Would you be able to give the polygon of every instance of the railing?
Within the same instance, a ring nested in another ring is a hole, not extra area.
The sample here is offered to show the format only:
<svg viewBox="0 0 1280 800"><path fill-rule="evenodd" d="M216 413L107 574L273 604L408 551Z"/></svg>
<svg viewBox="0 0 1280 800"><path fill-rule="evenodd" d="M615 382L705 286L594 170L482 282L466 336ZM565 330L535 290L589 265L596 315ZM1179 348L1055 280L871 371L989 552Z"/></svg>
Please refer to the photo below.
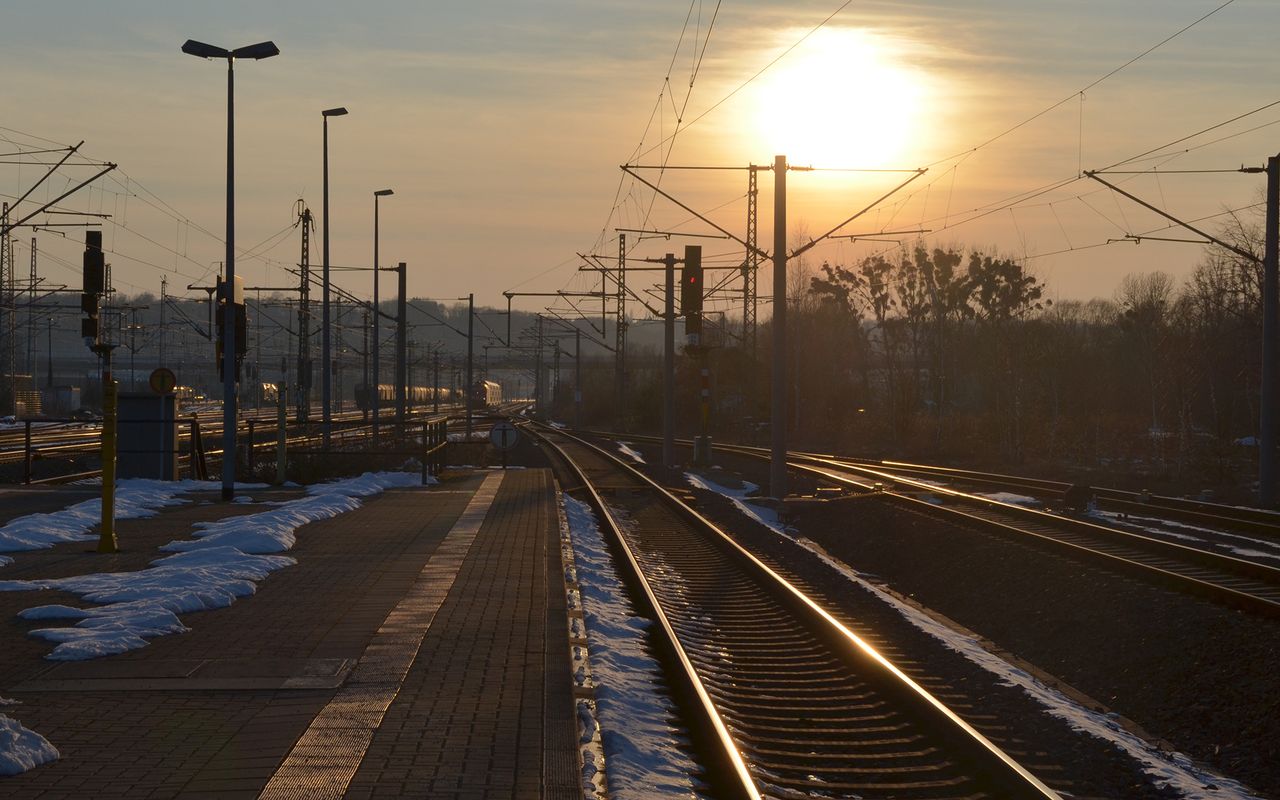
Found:
<svg viewBox="0 0 1280 800"><path fill-rule="evenodd" d="M22 426L0 434L0 465L22 463L21 480L23 484L44 483L96 476L100 471L84 467L96 465L101 445L101 430L91 421L67 419L24 420ZM287 421L282 429L277 419L253 418L241 419L237 427L237 472L248 475L262 466L259 452L279 447L282 433L290 460L360 454L367 448L372 424L357 411L334 416L329 446L325 448L319 420L303 422ZM222 457L220 420L193 413L172 423L177 428L172 451L130 447L128 435L122 437L121 454L169 454L176 457L180 476L208 481ZM383 443L377 448L376 455L415 457L422 461L424 475L436 475L445 468L447 448L447 417L444 413L409 419L398 425L391 415L382 421ZM36 476L36 462L55 458L88 459L89 465L74 464L55 475ZM158 424L161 420L139 420L120 424Z"/></svg>

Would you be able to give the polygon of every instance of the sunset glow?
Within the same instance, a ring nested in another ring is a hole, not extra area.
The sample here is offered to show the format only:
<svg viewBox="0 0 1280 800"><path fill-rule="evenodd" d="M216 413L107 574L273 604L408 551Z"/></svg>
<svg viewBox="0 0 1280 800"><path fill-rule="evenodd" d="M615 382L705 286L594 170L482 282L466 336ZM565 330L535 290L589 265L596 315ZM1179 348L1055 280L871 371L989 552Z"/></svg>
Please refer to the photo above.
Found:
<svg viewBox="0 0 1280 800"><path fill-rule="evenodd" d="M931 96L927 75L907 62L905 46L884 36L858 28L820 30L763 76L754 93L749 131L756 151L787 154L792 162L831 167L891 168L916 166L918 149L928 134L921 127Z"/></svg>

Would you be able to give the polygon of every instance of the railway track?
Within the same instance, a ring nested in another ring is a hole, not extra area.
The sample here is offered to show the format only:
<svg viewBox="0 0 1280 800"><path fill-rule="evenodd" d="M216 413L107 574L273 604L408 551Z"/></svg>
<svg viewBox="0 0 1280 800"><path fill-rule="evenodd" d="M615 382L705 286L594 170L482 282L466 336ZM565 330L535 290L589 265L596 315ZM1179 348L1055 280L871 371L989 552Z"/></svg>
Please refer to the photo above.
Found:
<svg viewBox="0 0 1280 800"><path fill-rule="evenodd" d="M1240 532L1280 541L1280 512L1149 493L1093 486L1088 488L1099 508L1140 518L1161 518L1216 530ZM868 459L804 451L791 451L789 458L813 459L878 470L900 476L924 478L955 485L1021 493L1052 503L1061 503L1074 485L1068 482L891 460ZM766 448L716 444L716 449L754 454L769 453ZM641 441L660 441L657 437L630 435L621 437ZM617 437L616 433L598 432L601 437ZM676 440L680 445L691 446L689 440Z"/></svg>
<svg viewBox="0 0 1280 800"><path fill-rule="evenodd" d="M1243 532L1280 541L1280 513L1262 509L1234 506L1197 500L1101 487L1088 487L1099 508L1137 517L1156 517L1214 529ZM1061 502L1074 485L1066 482L886 460L871 460L797 451L796 456L834 461L850 466L864 467L902 475L933 479L968 486L981 486L1001 490L1025 493L1033 497Z"/></svg>
<svg viewBox="0 0 1280 800"><path fill-rule="evenodd" d="M694 729L702 732L710 782L726 797L1048 798L1058 796L792 584L666 490L604 451L564 432L539 428L535 434L561 458L566 491L592 505L624 554L634 585L665 637L687 707L696 708Z"/></svg>
<svg viewBox="0 0 1280 800"><path fill-rule="evenodd" d="M883 492L885 496L918 512L934 515L940 514L1022 541L1029 540L1109 566L1142 576L1173 588L1254 613L1280 619L1280 569L1255 562L1138 534L913 481L876 470L859 469L858 473L892 483L893 488ZM797 462L793 468L845 485L866 489L867 482L848 479L849 466L817 466ZM929 499L940 495L945 499L941 506Z"/></svg>
<svg viewBox="0 0 1280 800"><path fill-rule="evenodd" d="M911 478L899 472L833 456L793 453L788 457L788 468L816 479L860 492L881 492L884 497L916 513L935 517L940 516L1018 541L1032 543L1131 574L1166 587L1271 618L1280 618L1280 569L1264 563L1104 525L1029 508ZM768 459L767 449L720 444L716 449L758 459Z"/></svg>

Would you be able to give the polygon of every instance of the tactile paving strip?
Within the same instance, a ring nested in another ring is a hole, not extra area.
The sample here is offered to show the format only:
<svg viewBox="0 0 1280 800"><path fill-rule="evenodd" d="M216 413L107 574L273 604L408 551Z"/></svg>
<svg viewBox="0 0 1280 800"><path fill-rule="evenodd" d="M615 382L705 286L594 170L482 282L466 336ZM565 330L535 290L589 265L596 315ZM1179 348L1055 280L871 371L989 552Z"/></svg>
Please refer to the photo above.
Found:
<svg viewBox="0 0 1280 800"><path fill-rule="evenodd" d="M490 472L462 514L422 570L409 591L386 618L360 658L346 684L318 714L258 796L267 800L289 800L293 798L341 798L356 772L382 719L396 696L426 634L445 599L493 501L505 473Z"/></svg>

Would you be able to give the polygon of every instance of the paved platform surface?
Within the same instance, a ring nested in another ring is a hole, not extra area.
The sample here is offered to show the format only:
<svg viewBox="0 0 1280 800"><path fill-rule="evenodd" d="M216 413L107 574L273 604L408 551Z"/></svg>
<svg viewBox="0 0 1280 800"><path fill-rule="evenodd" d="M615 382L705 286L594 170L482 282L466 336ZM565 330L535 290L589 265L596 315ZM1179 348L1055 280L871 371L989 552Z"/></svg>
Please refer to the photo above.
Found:
<svg viewBox="0 0 1280 800"><path fill-rule="evenodd" d="M44 603L84 604L59 590L0 593L0 695L21 702L0 710L44 735L62 752L61 760L0 781L0 796L17 798L494 797L578 797L576 735L553 483L549 470L481 471L454 476L435 488L386 491L356 510L299 528L295 566L275 572L258 584L257 593L224 609L182 616L191 632L157 639L141 650L91 661L57 663L44 659L51 645L25 636L27 630L47 624L19 620L19 610ZM187 535L193 522L256 510L214 503L193 503L118 525L123 553L99 557L81 542L21 555L0 573L0 579L30 579L145 567L162 543Z"/></svg>

